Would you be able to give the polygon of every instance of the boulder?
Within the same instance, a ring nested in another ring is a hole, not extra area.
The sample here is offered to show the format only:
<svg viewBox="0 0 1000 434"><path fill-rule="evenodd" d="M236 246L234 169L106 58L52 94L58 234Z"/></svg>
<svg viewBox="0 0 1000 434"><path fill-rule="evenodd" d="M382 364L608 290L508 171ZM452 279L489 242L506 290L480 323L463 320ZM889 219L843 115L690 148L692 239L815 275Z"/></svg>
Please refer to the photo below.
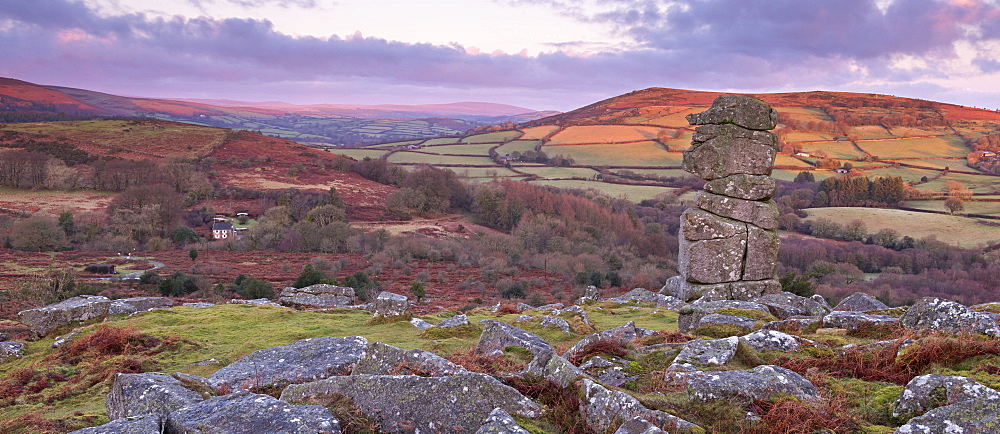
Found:
<svg viewBox="0 0 1000 434"><path fill-rule="evenodd" d="M371 311L374 317L390 317L410 314L408 298L402 295L386 292L381 292L371 306Z"/></svg>
<svg viewBox="0 0 1000 434"><path fill-rule="evenodd" d="M703 316L694 327L695 332L696 331L705 327L709 327L717 325L728 325L737 327L743 329L743 333L753 330L756 324L756 320L744 316L714 313Z"/></svg>
<svg viewBox="0 0 1000 434"><path fill-rule="evenodd" d="M778 331L772 330L759 330L741 337L743 341L751 347L758 351L771 350L780 350L784 352L790 352L798 350L801 345L801 341L812 343L811 341Z"/></svg>
<svg viewBox="0 0 1000 434"><path fill-rule="evenodd" d="M594 342L605 340L618 342L624 344L628 344L640 337L633 321L629 322L621 326L589 335L579 341L563 354L563 357L571 361L575 358L583 354L587 346Z"/></svg>
<svg viewBox="0 0 1000 434"><path fill-rule="evenodd" d="M136 297L121 299L111 301L108 311L108 315L125 314L132 314L157 309L167 309L173 307L173 300L166 297Z"/></svg>
<svg viewBox="0 0 1000 434"><path fill-rule="evenodd" d="M244 433L248 434L269 433L341 433L340 424L328 408L318 405L294 405L267 395L257 394L242 390L231 394L208 399L199 403L180 409L168 414L165 421L166 432L175 433L208 433L231 434Z"/></svg>
<svg viewBox="0 0 1000 434"><path fill-rule="evenodd" d="M422 319L418 318L412 318L409 322L417 328L421 330L425 330L429 328L434 326L434 325Z"/></svg>
<svg viewBox="0 0 1000 434"><path fill-rule="evenodd" d="M662 307L667 309L676 310L688 304L675 297L661 294L650 291L643 288L636 288L620 296L608 299L608 301L619 303L637 302L646 303L653 303L658 307Z"/></svg>
<svg viewBox="0 0 1000 434"><path fill-rule="evenodd" d="M590 429L597 432L604 432L612 428L615 421L627 420L637 418L653 422L658 425L669 427L669 432L688 433L700 429L696 425L678 417L664 412L647 408L635 398L626 393L608 389L595 382L588 379L582 379L580 386L582 397L581 410Z"/></svg>
<svg viewBox="0 0 1000 434"><path fill-rule="evenodd" d="M213 303L199 302L191 302L189 303L183 303L182 306L193 307L210 307L215 305Z"/></svg>
<svg viewBox="0 0 1000 434"><path fill-rule="evenodd" d="M921 416L910 419L907 423L896 429L895 433L902 434L963 433L995 433L1000 432L1000 401L987 399L972 399L933 409Z"/></svg>
<svg viewBox="0 0 1000 434"><path fill-rule="evenodd" d="M671 366L672 370L686 370L708 365L723 365L729 362L735 355L740 341L740 337L729 337L722 339L708 340L698 339L687 342L683 348L675 358Z"/></svg>
<svg viewBox="0 0 1000 434"><path fill-rule="evenodd" d="M745 301L754 299L763 295L781 292L781 285L777 280L773 279L758 281L740 281L715 284L702 284L685 281L682 276L675 276L668 279L659 293L675 297L680 300L690 303L729 300L738 300Z"/></svg>
<svg viewBox="0 0 1000 434"><path fill-rule="evenodd" d="M25 343L13 342L0 342L0 362L2 362L8 358L12 357L17 358L22 357L25 346Z"/></svg>
<svg viewBox="0 0 1000 434"><path fill-rule="evenodd" d="M452 317L446 319L435 326L441 328L449 328L462 326L470 324L466 315L464 314L459 314Z"/></svg>
<svg viewBox="0 0 1000 434"><path fill-rule="evenodd" d="M162 415L156 414L145 414L137 416L114 420L109 423L95 427L86 428L70 432L69 434L140 434L163 433L163 424Z"/></svg>
<svg viewBox="0 0 1000 434"><path fill-rule="evenodd" d="M621 425L613 434L659 434L661 433L666 434L667 432L657 427L648 421L642 418L633 418L633 419Z"/></svg>
<svg viewBox="0 0 1000 434"><path fill-rule="evenodd" d="M47 306L18 312L19 320L39 336L44 336L56 329L74 322L81 322L105 316L108 311L111 301L104 296L81 295L56 303Z"/></svg>
<svg viewBox="0 0 1000 434"><path fill-rule="evenodd" d="M892 316L885 315L865 314L867 313L848 311L833 311L823 318L823 328L840 328L854 331L870 327L890 327L900 324L900 319Z"/></svg>
<svg viewBox="0 0 1000 434"><path fill-rule="evenodd" d="M682 168L706 180L713 180L739 174L756 175L771 175L775 157L777 140L772 132L751 131L731 125L708 125L695 128L690 147L683 152Z"/></svg>
<svg viewBox="0 0 1000 434"><path fill-rule="evenodd" d="M554 351L548 351L536 355L524 370L517 374L522 377L529 376L540 377L554 382L562 387L567 387L580 377L587 378L588 376L583 370L577 367L564 358L554 353Z"/></svg>
<svg viewBox="0 0 1000 434"><path fill-rule="evenodd" d="M317 284L301 288L287 287L282 290L278 300L281 305L292 307L317 308L324 308L348 306L352 304L355 293L353 288L326 284Z"/></svg>
<svg viewBox="0 0 1000 434"><path fill-rule="evenodd" d="M778 366L762 365L745 371L716 371L689 373L686 377L688 381L687 391L690 399L702 402L722 400L738 402L744 405L748 405L757 400L765 400L784 395L788 395L807 400L819 398L818 392L812 383L793 371Z"/></svg>
<svg viewBox="0 0 1000 434"><path fill-rule="evenodd" d="M114 382L111 390L105 398L105 407L108 418L114 420L148 414L164 415L178 409L203 401L202 395L184 386L182 382L170 376L157 373L130 374L118 373L114 377Z"/></svg>
<svg viewBox="0 0 1000 434"><path fill-rule="evenodd" d="M717 124L731 124L752 130L769 130L775 128L779 118L778 114L768 103L756 98L736 95L723 95L716 98L710 108L704 112L686 115L686 118L691 125Z"/></svg>
<svg viewBox="0 0 1000 434"><path fill-rule="evenodd" d="M1000 327L988 315L973 310L956 302L934 297L926 297L919 300L898 319L904 327L911 328L960 333L972 333L983 334L994 337L1000 337Z"/></svg>
<svg viewBox="0 0 1000 434"><path fill-rule="evenodd" d="M600 289L593 285L589 285L589 286L585 288L583 293L582 298L595 300L599 300L601 298Z"/></svg>
<svg viewBox="0 0 1000 434"><path fill-rule="evenodd" d="M776 232L772 230L766 230L748 223L747 241L742 280L751 281L756 281L774 278L780 241Z"/></svg>
<svg viewBox="0 0 1000 434"><path fill-rule="evenodd" d="M733 236L695 240L691 240L686 237L679 237L678 270L689 282L711 284L735 281L741 279L744 263L744 257L747 247L747 232L745 224L739 224L739 229ZM682 232L687 219L682 218Z"/></svg>
<svg viewBox="0 0 1000 434"><path fill-rule="evenodd" d="M554 327L558 328L565 333L569 333L571 329L569 323L564 319L547 315L544 315L541 319L541 327Z"/></svg>
<svg viewBox="0 0 1000 434"><path fill-rule="evenodd" d="M766 323L762 326L762 329L771 330L775 330L788 333L801 333L811 328L819 328L822 324L822 318L816 317L797 318L793 317L782 320L774 321Z"/></svg>
<svg viewBox="0 0 1000 434"><path fill-rule="evenodd" d="M680 331L685 332L695 329L703 317L710 314L721 313L739 315L741 311L748 311L746 315L741 315L749 317L758 315L762 317L771 315L769 309L765 306L761 304L752 302L735 300L719 300L721 301L700 302L691 304L679 310L678 327Z"/></svg>
<svg viewBox="0 0 1000 434"><path fill-rule="evenodd" d="M465 368L428 351L420 349L406 350L379 342L374 342L369 344L361 358L352 371L352 375L368 374L375 375L409 375L440 376L453 375L468 372Z"/></svg>
<svg viewBox="0 0 1000 434"><path fill-rule="evenodd" d="M349 397L364 414L375 419L383 432L454 432L473 433L489 416L496 407L510 413L534 418L541 414L540 406L512 388L503 384L489 375L471 372L445 377L358 375L329 378L311 383L291 385L282 392L281 399L290 402L299 401L311 396L329 396L336 393Z"/></svg>
<svg viewBox="0 0 1000 434"><path fill-rule="evenodd" d="M890 307L873 297L865 293L855 292L842 300L832 309L836 311L856 311L860 312L878 310L886 310Z"/></svg>
<svg viewBox="0 0 1000 434"><path fill-rule="evenodd" d="M704 210L695 208L687 208L681 216L680 225L680 233L684 239L691 241L695 241L730 238L740 236L745 236L746 228L746 223L716 215Z"/></svg>
<svg viewBox="0 0 1000 434"><path fill-rule="evenodd" d="M591 325L589 318L585 310L581 306L573 305L568 307L557 309L552 311L552 316L562 316L568 314L572 314L576 315L580 317L584 324Z"/></svg>
<svg viewBox="0 0 1000 434"><path fill-rule="evenodd" d="M325 337L300 340L287 345L258 350L221 369L207 379L212 387L232 390L241 389L283 387L288 384L308 382L332 376L349 374L364 355L368 343L367 339L355 335L341 338Z"/></svg>
<svg viewBox="0 0 1000 434"><path fill-rule="evenodd" d="M540 352L554 351L553 347L547 342L538 336L522 329L494 320L483 320L484 327L479 340L475 349L476 353L490 356L502 354L504 349L510 346L523 347L537 356Z"/></svg>
<svg viewBox="0 0 1000 434"><path fill-rule="evenodd" d="M695 199L698 208L711 212L720 216L752 224L760 228L768 230L775 230L778 226L778 209L772 201L751 201L729 197L701 191L696 194Z"/></svg>
<svg viewBox="0 0 1000 434"><path fill-rule="evenodd" d="M74 339L80 332L80 330L75 330L65 335L54 337L54 341L51 345L52 348L58 348L68 343Z"/></svg>
<svg viewBox="0 0 1000 434"><path fill-rule="evenodd" d="M776 181L769 176L752 175L744 174L737 174L726 177L715 179L706 183L704 189L711 193L725 196L754 201L767 200L771 198L775 189Z"/></svg>
<svg viewBox="0 0 1000 434"><path fill-rule="evenodd" d="M529 434L529 431L522 429L511 416L500 408L495 408L489 415L483 425L476 430L474 434Z"/></svg>
<svg viewBox="0 0 1000 434"><path fill-rule="evenodd" d="M913 378L905 387L903 391L894 403L893 416L905 420L924 414L928 411L941 406L976 399L986 399L1000 402L1000 392L968 378L956 376L941 376L930 374Z"/></svg>
<svg viewBox="0 0 1000 434"><path fill-rule="evenodd" d="M283 306L270 300L266 298L259 298L257 299L246 300L240 299L231 299L227 304L236 304L252 306L260 306L279 307Z"/></svg>
<svg viewBox="0 0 1000 434"><path fill-rule="evenodd" d="M596 356L591 358L579 368L587 373L601 384L606 386L619 387L626 383L637 379L639 375L629 375L624 369L630 364L628 360L613 357L613 361L608 360L600 356Z"/></svg>
<svg viewBox="0 0 1000 434"><path fill-rule="evenodd" d="M787 319L793 317L822 317L832 312L828 307L810 298L803 297L787 292L781 292L776 294L768 294L753 299L754 302L767 306L772 315L779 319Z"/></svg>

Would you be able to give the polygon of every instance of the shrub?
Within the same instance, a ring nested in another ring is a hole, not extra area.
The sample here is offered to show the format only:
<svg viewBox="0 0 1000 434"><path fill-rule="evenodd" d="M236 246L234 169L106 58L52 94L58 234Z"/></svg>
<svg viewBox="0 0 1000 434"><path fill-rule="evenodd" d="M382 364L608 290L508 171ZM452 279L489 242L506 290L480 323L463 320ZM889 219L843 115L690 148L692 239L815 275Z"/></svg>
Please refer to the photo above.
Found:
<svg viewBox="0 0 1000 434"><path fill-rule="evenodd" d="M292 286L296 288L301 288L310 286L315 284L326 283L331 283L324 273L315 268L312 264L306 264L303 268L300 274L296 279Z"/></svg>
<svg viewBox="0 0 1000 434"><path fill-rule="evenodd" d="M501 296L506 299L516 298L523 299L526 294L527 285L523 281L519 281L511 284L501 291Z"/></svg>
<svg viewBox="0 0 1000 434"><path fill-rule="evenodd" d="M237 286L236 292L245 299L272 298L276 296L273 286L271 283L251 277L245 277Z"/></svg>

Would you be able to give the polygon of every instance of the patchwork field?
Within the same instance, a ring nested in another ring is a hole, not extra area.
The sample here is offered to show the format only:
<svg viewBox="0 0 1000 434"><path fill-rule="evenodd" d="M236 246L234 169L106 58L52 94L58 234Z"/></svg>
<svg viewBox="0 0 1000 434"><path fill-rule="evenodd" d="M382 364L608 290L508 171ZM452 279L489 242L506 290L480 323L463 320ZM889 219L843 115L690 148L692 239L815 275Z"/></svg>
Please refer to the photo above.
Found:
<svg viewBox="0 0 1000 434"><path fill-rule="evenodd" d="M577 165L585 165L602 166L606 165L625 166L671 166L676 167L680 166L683 158L682 154L677 152L667 152L659 143L648 141L646 142L626 143L610 145L602 144L590 145L546 146L542 148L549 156L562 155L573 157Z"/></svg>
<svg viewBox="0 0 1000 434"><path fill-rule="evenodd" d="M863 157L863 155L851 142L843 141L833 141L831 142L807 142L801 144L803 151L813 154L820 152L824 153L829 157L848 160Z"/></svg>
<svg viewBox="0 0 1000 434"><path fill-rule="evenodd" d="M575 180L538 180L536 181L530 181L534 184L547 185L562 188L587 189L594 189L615 198L622 198L634 202L651 199L658 195L676 190L676 189L668 187L645 186L612 184L597 181Z"/></svg>
<svg viewBox="0 0 1000 434"><path fill-rule="evenodd" d="M405 164L420 164L443 165L496 165L488 156L478 157L455 156L447 155L436 155L403 151L394 153L387 158L390 163Z"/></svg>
<svg viewBox="0 0 1000 434"><path fill-rule="evenodd" d="M1000 227L991 226L980 223L975 219L949 215L934 214L892 209L831 207L806 209L809 215L805 220L811 220L822 217L843 225L857 219L864 222L868 233L874 233L882 229L894 229L902 235L919 239L933 236L939 241L962 247L978 247L992 244L1000 241Z"/></svg>
<svg viewBox="0 0 1000 434"><path fill-rule="evenodd" d="M500 155L510 154L514 152L518 152L523 153L529 150L534 150L537 145L542 142L539 140L514 140L500 146L495 151Z"/></svg>
<svg viewBox="0 0 1000 434"><path fill-rule="evenodd" d="M996 215L1000 216L1000 202L964 201L964 210L957 212L960 214L964 214L968 213L973 214L992 215ZM944 204L944 200L928 200L924 201L906 201L904 204L906 207L936 211L949 211Z"/></svg>
<svg viewBox="0 0 1000 434"><path fill-rule="evenodd" d="M596 126L575 126L566 128L554 135L547 143L548 145L573 144L616 143L656 139L662 128L654 127L623 126L611 125L598 125Z"/></svg>
<svg viewBox="0 0 1000 434"><path fill-rule="evenodd" d="M945 157L963 157L971 151L963 142L961 138L954 136L934 137L859 141L858 146L873 155L886 159L897 159L904 158L923 159L928 158L933 159Z"/></svg>
<svg viewBox="0 0 1000 434"><path fill-rule="evenodd" d="M443 155L488 155L490 149L497 145L495 144L480 143L482 144L465 144L453 145L431 146L425 146L420 149L421 152Z"/></svg>

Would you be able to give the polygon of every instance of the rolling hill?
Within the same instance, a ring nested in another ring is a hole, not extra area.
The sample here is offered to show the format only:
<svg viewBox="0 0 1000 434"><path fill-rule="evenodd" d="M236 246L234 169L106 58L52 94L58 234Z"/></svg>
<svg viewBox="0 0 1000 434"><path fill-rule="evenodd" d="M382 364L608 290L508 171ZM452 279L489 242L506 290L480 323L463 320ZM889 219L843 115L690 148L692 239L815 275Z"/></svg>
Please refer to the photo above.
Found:
<svg viewBox="0 0 1000 434"><path fill-rule="evenodd" d="M267 135L319 146L365 143L443 135L458 135L478 126L510 121L521 122L549 115L556 112L538 112L525 108L500 104L471 102L421 105L345 105L331 104L297 105L279 102L260 103L222 100L167 99L126 97L73 88L39 85L15 79L0 77L0 115L0 119L21 120L58 120L93 117L137 117L182 122L210 126L259 131Z"/></svg>

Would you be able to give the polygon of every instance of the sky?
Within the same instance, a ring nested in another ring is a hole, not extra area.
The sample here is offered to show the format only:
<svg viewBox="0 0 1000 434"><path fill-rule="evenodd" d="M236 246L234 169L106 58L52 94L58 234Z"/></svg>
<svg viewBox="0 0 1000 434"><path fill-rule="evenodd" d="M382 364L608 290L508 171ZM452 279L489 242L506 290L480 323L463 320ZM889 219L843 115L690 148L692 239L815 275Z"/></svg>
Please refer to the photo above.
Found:
<svg viewBox="0 0 1000 434"><path fill-rule="evenodd" d="M1000 108L1000 0L286 0L0 0L0 76L130 96L278 101L300 104L418 104L475 101L503 103L539 110L569 110L631 91L651 87L754 93L824 90L879 93L994 109Z"/></svg>

